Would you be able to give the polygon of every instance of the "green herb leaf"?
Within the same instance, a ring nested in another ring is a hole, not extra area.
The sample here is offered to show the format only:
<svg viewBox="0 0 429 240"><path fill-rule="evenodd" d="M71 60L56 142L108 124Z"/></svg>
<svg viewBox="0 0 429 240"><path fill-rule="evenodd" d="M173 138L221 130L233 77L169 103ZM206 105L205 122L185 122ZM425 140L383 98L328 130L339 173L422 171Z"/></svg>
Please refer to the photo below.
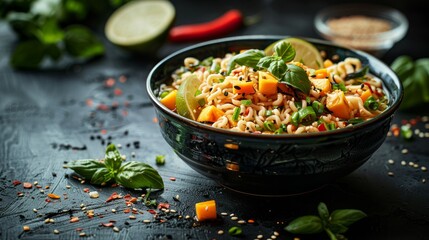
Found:
<svg viewBox="0 0 429 240"><path fill-rule="evenodd" d="M335 223L330 223L329 225L329 229L334 233L339 234L337 233L341 234L347 232L348 229L349 228L341 224Z"/></svg>
<svg viewBox="0 0 429 240"><path fill-rule="evenodd" d="M366 66L357 71L352 73L350 73L345 76L345 80L355 79L365 77L369 71L369 68L370 67Z"/></svg>
<svg viewBox="0 0 429 240"><path fill-rule="evenodd" d="M378 101L372 96L370 96L370 98L369 96L365 102L364 101L364 106L367 110L374 111L378 109L379 105Z"/></svg>
<svg viewBox="0 0 429 240"><path fill-rule="evenodd" d="M332 212L330 221L331 224L340 224L347 227L359 220L367 216L363 211L354 209L340 209Z"/></svg>
<svg viewBox="0 0 429 240"><path fill-rule="evenodd" d="M122 165L115 177L116 182L123 186L127 188L134 188L132 189L140 188L144 188L163 189L164 185L163 181L161 177L157 171L149 165L144 163L132 161L133 162L127 162Z"/></svg>
<svg viewBox="0 0 429 240"><path fill-rule="evenodd" d="M41 42L45 44L54 44L59 42L63 40L64 36L64 32L59 28L58 23L55 19L47 19L42 26L35 31L35 35L39 40Z"/></svg>
<svg viewBox="0 0 429 240"><path fill-rule="evenodd" d="M107 146L106 150L105 159L104 161L107 169L114 171L118 170L121 166L122 162L122 158L121 155L114 144L111 144Z"/></svg>
<svg viewBox="0 0 429 240"><path fill-rule="evenodd" d="M98 160L92 159L83 159L79 160L75 160L70 162L66 164L66 167L71 169L75 171L78 174L86 179L92 179L93 176L95 172L99 169L105 168L106 167L104 163Z"/></svg>
<svg viewBox="0 0 429 240"><path fill-rule="evenodd" d="M61 50L56 44L53 44L46 46L46 55L48 55L52 60L57 61L61 58L62 54Z"/></svg>
<svg viewBox="0 0 429 240"><path fill-rule="evenodd" d="M317 209L318 209L318 212L320 217L322 221L324 226L326 226L328 224L329 220L329 212L327 207L325 203L321 202L320 202Z"/></svg>
<svg viewBox="0 0 429 240"><path fill-rule="evenodd" d="M91 179L91 184L94 184L103 185L109 182L113 179L114 175L112 171L111 171L106 168L99 168L93 175Z"/></svg>
<svg viewBox="0 0 429 240"><path fill-rule="evenodd" d="M308 95L310 91L311 85L311 83L306 73L302 68L297 66L293 64L287 64L287 68L286 72L284 76L280 81L285 83L295 88Z"/></svg>
<svg viewBox="0 0 429 240"><path fill-rule="evenodd" d="M322 220L317 216L311 215L307 215L309 216L304 216L296 218L285 227L285 230L296 234L313 234L322 232L323 230Z"/></svg>
<svg viewBox="0 0 429 240"><path fill-rule="evenodd" d="M270 65L267 70L273 74L273 75L279 79L281 79L284 75L287 70L288 67L287 67L285 62L282 60L278 60L276 61L272 61L270 64Z"/></svg>
<svg viewBox="0 0 429 240"><path fill-rule="evenodd" d="M292 45L289 42L285 41L281 41L275 45L274 48L274 53L279 57L285 62L289 62L293 60L296 54L296 52Z"/></svg>
<svg viewBox="0 0 429 240"><path fill-rule="evenodd" d="M102 55L104 54L104 47L100 40L87 28L83 26L79 25L74 25L66 28L64 40L66 51L71 55L75 57L81 57L79 58L87 59Z"/></svg>
<svg viewBox="0 0 429 240"><path fill-rule="evenodd" d="M266 56L262 58L258 61L257 66L257 67L261 68L268 69L270 65L272 62L277 60L277 58L272 56Z"/></svg>
<svg viewBox="0 0 429 240"><path fill-rule="evenodd" d="M165 163L165 155L157 155L155 161L157 165L164 165Z"/></svg>
<svg viewBox="0 0 429 240"><path fill-rule="evenodd" d="M43 59L45 55L46 51L45 45L36 40L28 40L30 41L25 41L18 44L13 53L10 59L10 63L14 68L25 69L33 69L38 68Z"/></svg>
<svg viewBox="0 0 429 240"><path fill-rule="evenodd" d="M265 57L265 55L264 51L255 49L250 49L232 57L229 63L227 71L227 76L231 73L235 66L235 64L243 65L257 69L257 65L260 59L264 57Z"/></svg>

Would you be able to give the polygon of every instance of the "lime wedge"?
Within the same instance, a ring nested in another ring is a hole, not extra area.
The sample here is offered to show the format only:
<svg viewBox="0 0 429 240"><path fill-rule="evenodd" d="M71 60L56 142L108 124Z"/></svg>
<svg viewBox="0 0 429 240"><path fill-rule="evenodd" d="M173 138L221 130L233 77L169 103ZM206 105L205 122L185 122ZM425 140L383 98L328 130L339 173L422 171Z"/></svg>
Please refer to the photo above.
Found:
<svg viewBox="0 0 429 240"><path fill-rule="evenodd" d="M288 42L295 48L296 54L294 61L298 61L311 68L316 69L323 67L323 60L318 49L312 44L302 39L296 38L286 38L275 42L270 45L264 50L266 54L267 55L271 56L273 53L273 49L276 44L281 41L286 41Z"/></svg>
<svg viewBox="0 0 429 240"><path fill-rule="evenodd" d="M201 83L197 76L193 74L187 77L181 84L178 90L176 97L176 109L178 114L185 117L189 118L193 120L196 120L198 116L200 111L199 106L200 106L198 101L195 97L195 93L196 93Z"/></svg>
<svg viewBox="0 0 429 240"><path fill-rule="evenodd" d="M123 48L134 52L146 54L146 53L153 54L159 49L166 40L168 35L168 32L174 22L175 14L175 8L168 0L135 0L128 3L117 9L109 18L105 27L105 33L108 40L114 44Z"/></svg>

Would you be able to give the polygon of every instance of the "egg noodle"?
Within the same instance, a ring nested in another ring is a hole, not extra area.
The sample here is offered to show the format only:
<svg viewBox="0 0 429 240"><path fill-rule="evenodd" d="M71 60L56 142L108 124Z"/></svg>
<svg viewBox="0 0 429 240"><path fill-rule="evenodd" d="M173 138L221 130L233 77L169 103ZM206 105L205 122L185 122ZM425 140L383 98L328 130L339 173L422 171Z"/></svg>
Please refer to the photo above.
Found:
<svg viewBox="0 0 429 240"><path fill-rule="evenodd" d="M325 60L323 68L317 69L312 69L299 62L287 62L303 69L307 75L311 84L309 94L304 93L277 78L265 69L258 69L242 65L235 64L233 69L228 75L228 65L235 54L229 53L220 59L212 57L202 60L190 57L184 59L184 64L173 73L171 85L162 85L159 92L160 97L178 89L182 83L193 74L201 82L193 100L200 102L198 109L192 109L198 116L196 120L210 125L216 128L229 129L233 131L261 134L294 134L326 131L343 128L371 119L381 113L387 106L387 99L383 91L381 81L375 77L367 73L367 67L364 67L358 58L349 57L335 63L330 60Z"/></svg>

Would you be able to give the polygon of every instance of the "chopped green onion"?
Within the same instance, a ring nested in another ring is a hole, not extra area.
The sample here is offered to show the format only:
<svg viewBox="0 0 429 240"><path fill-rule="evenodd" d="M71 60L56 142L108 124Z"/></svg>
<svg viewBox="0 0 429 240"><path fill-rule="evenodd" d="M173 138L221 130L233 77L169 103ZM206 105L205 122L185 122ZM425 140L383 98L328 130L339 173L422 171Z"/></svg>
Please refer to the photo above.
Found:
<svg viewBox="0 0 429 240"><path fill-rule="evenodd" d="M335 123L325 123L325 127L326 126L328 130L335 130L336 128Z"/></svg>
<svg viewBox="0 0 429 240"><path fill-rule="evenodd" d="M316 114L319 115L323 114L324 110L324 108L323 104L319 103L321 102L315 101L312 103L312 107Z"/></svg>
<svg viewBox="0 0 429 240"><path fill-rule="evenodd" d="M255 129L258 131L262 131L263 129L261 126L257 125L255 125Z"/></svg>
<svg viewBox="0 0 429 240"><path fill-rule="evenodd" d="M297 109L301 109L302 107L302 102L300 101L298 102L294 102L295 105Z"/></svg>
<svg viewBox="0 0 429 240"><path fill-rule="evenodd" d="M238 121L239 116L240 112L241 109L239 107L235 107L234 110L233 115L232 117L233 121Z"/></svg>
<svg viewBox="0 0 429 240"><path fill-rule="evenodd" d="M299 117L299 123L301 123L306 124L304 125L310 124L316 120L316 114L313 108L309 106L305 107L307 108L303 108L298 111Z"/></svg>
<svg viewBox="0 0 429 240"><path fill-rule="evenodd" d="M241 104L245 106L250 106L252 103L252 101L248 99L244 100L241 100Z"/></svg>
<svg viewBox="0 0 429 240"><path fill-rule="evenodd" d="M156 165L164 165L165 163L165 156L163 155L157 155L155 159L156 163Z"/></svg>
<svg viewBox="0 0 429 240"><path fill-rule="evenodd" d="M215 61L213 61L211 66L210 71L213 73L218 73L221 68L219 63Z"/></svg>
<svg viewBox="0 0 429 240"><path fill-rule="evenodd" d="M205 99L200 99L199 98L198 103L201 107L205 105ZM195 96L199 96L198 95L202 94L202 91L198 89L195 93L194 97Z"/></svg>
<svg viewBox="0 0 429 240"><path fill-rule="evenodd" d="M366 66L362 68L356 72L350 73L346 75L345 80L347 80L359 78L365 77L369 70L369 66Z"/></svg>
<svg viewBox="0 0 429 240"><path fill-rule="evenodd" d="M372 96L371 96L365 101L364 106L367 110L374 111L378 109L379 105L378 101Z"/></svg>
<svg viewBox="0 0 429 240"><path fill-rule="evenodd" d="M205 59L198 65L203 66L211 66L214 58L213 57L209 57Z"/></svg>
<svg viewBox="0 0 429 240"><path fill-rule="evenodd" d="M306 101L309 106L311 103L311 99L308 95L306 98Z"/></svg>
<svg viewBox="0 0 429 240"><path fill-rule="evenodd" d="M409 140L411 139L413 135L413 131L411 129L409 125L405 125L401 126L401 135L404 139Z"/></svg>
<svg viewBox="0 0 429 240"><path fill-rule="evenodd" d="M364 122L365 121L361 118L354 118L349 120L348 119L348 123L353 125Z"/></svg>
<svg viewBox="0 0 429 240"><path fill-rule="evenodd" d="M346 92L347 90L344 83L342 82L338 83L339 84L335 83L333 85L333 90L339 90L337 89L344 91L342 92Z"/></svg>
<svg viewBox="0 0 429 240"><path fill-rule="evenodd" d="M276 129L273 122L269 121L265 121L264 124L264 128L269 131L273 132L277 130Z"/></svg>
<svg viewBox="0 0 429 240"><path fill-rule="evenodd" d="M266 118L267 117L272 115L272 110L267 110L265 113Z"/></svg>
<svg viewBox="0 0 429 240"><path fill-rule="evenodd" d="M242 229L239 227L233 226L235 227L231 227L228 231L229 235L234 236L238 236L242 234Z"/></svg>
<svg viewBox="0 0 429 240"><path fill-rule="evenodd" d="M163 91L162 93L161 91L160 98L162 99L167 96L170 92L171 91Z"/></svg>
<svg viewBox="0 0 429 240"><path fill-rule="evenodd" d="M294 126L298 126L299 122L299 114L298 112L294 112L291 117L291 122Z"/></svg>
<svg viewBox="0 0 429 240"><path fill-rule="evenodd" d="M285 124L281 124L279 129L278 129L273 133L276 134L280 134L287 131L287 128Z"/></svg>

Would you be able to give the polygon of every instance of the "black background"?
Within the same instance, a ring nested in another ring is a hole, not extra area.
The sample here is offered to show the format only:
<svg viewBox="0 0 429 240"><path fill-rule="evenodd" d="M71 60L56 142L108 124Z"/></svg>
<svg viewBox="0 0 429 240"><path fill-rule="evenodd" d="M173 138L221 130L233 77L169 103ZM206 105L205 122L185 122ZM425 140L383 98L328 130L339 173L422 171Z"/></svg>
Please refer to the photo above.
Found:
<svg viewBox="0 0 429 240"><path fill-rule="evenodd" d="M146 78L151 68L163 57L192 43L175 44L166 43L156 57L134 56L108 43L103 34L105 16L100 16L99 20L91 23L105 43L107 50L104 57L85 63L65 63L39 71L18 71L11 69L8 63L10 53L17 39L5 23L0 23L0 235L1 239L76 239L81 231L90 239L228 239L228 234L218 235L218 230L227 231L230 227L239 225L228 216L219 216L215 222L197 223L192 219L184 219L185 215L194 216L194 203L215 198L218 212L234 213L239 219L254 219L257 223L243 225L244 238L253 239L261 233L267 239L276 231L281 234L277 239L292 239L296 236L283 230L287 222L300 215L316 214L317 203L324 201L331 210L342 208L357 208L367 213L368 217L354 224L346 234L349 239L427 239L429 220L429 183L422 183L422 179L429 179L428 173L415 168L400 165L400 161L411 161L429 167L427 144L427 138L415 138L411 143L395 137L388 137L386 141L366 164L348 176L312 193L280 198L261 198L238 194L225 189L186 166L173 152L162 138L157 124L153 122L154 112L145 89ZM109 187L103 188L80 182L73 178L70 170L62 168L65 161L84 158L102 158L105 147L108 141L122 145L121 152L133 160L132 153L137 154L135 159L155 166L155 155L166 154L166 165L157 167L167 187L156 199L160 202L169 202L176 213L169 213L161 216L166 222L162 223L154 221L153 217L139 201L134 207L145 213L136 215L137 220L130 220L123 211L126 207L123 199L105 203L112 192L140 196L141 192ZM233 7L239 9L247 16L259 15L261 19L258 23L241 29L230 35L274 34L319 38L313 26L314 16L319 9L340 2L336 1L173 1L176 8L176 25L208 21L217 17ZM401 10L408 18L410 27L406 36L381 58L388 65L399 55L409 55L415 59L429 56L427 41L423 36L427 31L427 9L425 1L377 1ZM116 96L111 88L104 87L104 81L110 77L117 79L122 75L127 76L127 82L115 84L124 92L121 96ZM395 123L429 113L426 108L417 114L399 111L394 118ZM13 180L32 183L37 180L46 192L41 194L39 188L23 189L22 185L13 186ZM90 220L79 207L82 203L95 211L96 216ZM119 107L107 111L97 110L96 106L103 103L110 106L118 101ZM61 195L61 201L46 202L46 194L51 192ZM120 232L115 234L111 228L99 226L113 219ZM84 188L100 192L100 199L90 199ZM302 239L327 239L326 234L312 236L298 236ZM78 216L81 220L77 223L69 223L70 216ZM32 231L23 233L22 225L29 225ZM46 218L55 218L55 223L44 224ZM93 99L94 106L87 106L86 99ZM426 131L422 122L415 127ZM387 163L388 158L396 161L393 165ZM405 148L409 150L408 155L400 152ZM143 219L151 219L152 223L143 223ZM57 228L61 233L57 235L52 233ZM386 175L390 171L394 173L394 177ZM178 194L180 201L172 200ZM177 181L170 181L169 177L175 177ZM108 132L102 135L102 128ZM118 213L111 213L113 207Z"/></svg>

